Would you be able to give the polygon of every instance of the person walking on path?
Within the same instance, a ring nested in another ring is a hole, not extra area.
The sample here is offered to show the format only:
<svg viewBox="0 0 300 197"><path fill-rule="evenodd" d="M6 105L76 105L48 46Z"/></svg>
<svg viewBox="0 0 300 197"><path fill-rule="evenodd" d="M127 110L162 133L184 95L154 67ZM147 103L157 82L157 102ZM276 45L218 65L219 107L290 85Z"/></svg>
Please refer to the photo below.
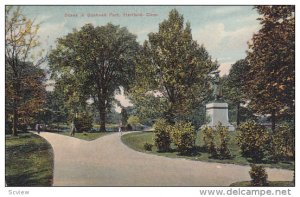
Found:
<svg viewBox="0 0 300 197"><path fill-rule="evenodd" d="M71 129L70 136L74 136L75 134L76 129L74 121L74 119L71 124Z"/></svg>
<svg viewBox="0 0 300 197"><path fill-rule="evenodd" d="M122 136L122 124L120 122L119 126L118 131L119 129L119 135Z"/></svg>
<svg viewBox="0 0 300 197"><path fill-rule="evenodd" d="M40 125L38 124L36 124L35 130L36 130L39 135L40 133Z"/></svg>

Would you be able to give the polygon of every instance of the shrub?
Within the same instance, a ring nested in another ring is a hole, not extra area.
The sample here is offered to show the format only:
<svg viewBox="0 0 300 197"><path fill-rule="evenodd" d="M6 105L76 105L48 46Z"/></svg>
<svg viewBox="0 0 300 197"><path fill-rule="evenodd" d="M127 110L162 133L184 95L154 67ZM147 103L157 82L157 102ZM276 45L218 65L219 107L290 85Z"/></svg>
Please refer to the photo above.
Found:
<svg viewBox="0 0 300 197"><path fill-rule="evenodd" d="M250 176L252 180L251 181L251 185L254 186L268 186L268 182L267 180L268 176L264 167L263 166L259 166L252 164L251 166L251 170L249 172Z"/></svg>
<svg viewBox="0 0 300 197"><path fill-rule="evenodd" d="M210 153L214 158L217 154L217 151L215 143L215 130L213 128L206 125L201 129L202 135L202 139L204 143L204 147L208 153Z"/></svg>
<svg viewBox="0 0 300 197"><path fill-rule="evenodd" d="M147 143L147 141L144 145L144 149L147 151L152 151L153 144Z"/></svg>
<svg viewBox="0 0 300 197"><path fill-rule="evenodd" d="M270 141L270 137L264 126L258 124L253 121L249 121L244 123L240 125L238 132L237 139L238 144L241 149L242 153L242 155L246 157L250 157L253 161L258 162L259 162L264 158L265 154L265 152Z"/></svg>
<svg viewBox="0 0 300 197"><path fill-rule="evenodd" d="M276 160L291 158L294 158L295 148L295 133L294 126L288 125L290 124L285 123L276 128L275 132L272 136L272 150L273 158Z"/></svg>
<svg viewBox="0 0 300 197"><path fill-rule="evenodd" d="M229 132L228 127L222 126L222 125L220 122L216 127L216 133L218 136L218 141L217 145L218 157L220 159L228 159L232 156L231 155L230 151L228 147L228 143L230 139L229 136Z"/></svg>
<svg viewBox="0 0 300 197"><path fill-rule="evenodd" d="M188 123L181 121L178 122L177 121L173 127L172 126L172 130L171 134L173 143L178 147L178 152L179 150L180 154L190 154L192 149L195 147L196 134L194 128L190 122Z"/></svg>
<svg viewBox="0 0 300 197"><path fill-rule="evenodd" d="M76 128L76 132L85 132L83 131L87 132L91 130L93 126L93 120L92 116L91 116L86 113L83 113L79 114L77 118L74 119L74 123Z"/></svg>
<svg viewBox="0 0 300 197"><path fill-rule="evenodd" d="M133 116L133 115L129 117L127 121L128 123L128 124L132 125L135 130L138 129L136 127L140 122L140 120L138 116Z"/></svg>
<svg viewBox="0 0 300 197"><path fill-rule="evenodd" d="M159 151L164 152L169 150L170 149L171 139L169 129L170 126L167 124L166 120L162 119L158 119L154 125L154 139L155 145Z"/></svg>

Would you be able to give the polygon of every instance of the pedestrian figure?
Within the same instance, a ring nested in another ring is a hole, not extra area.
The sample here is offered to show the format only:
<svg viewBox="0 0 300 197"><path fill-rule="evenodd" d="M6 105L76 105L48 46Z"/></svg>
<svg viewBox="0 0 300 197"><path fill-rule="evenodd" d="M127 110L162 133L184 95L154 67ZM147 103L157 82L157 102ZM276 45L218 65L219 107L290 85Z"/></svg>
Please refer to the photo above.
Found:
<svg viewBox="0 0 300 197"><path fill-rule="evenodd" d="M73 119L71 126L71 131L70 136L74 136L75 134L76 128L74 122L74 121Z"/></svg>
<svg viewBox="0 0 300 197"><path fill-rule="evenodd" d="M119 127L119 135L123 136L122 135L122 124L120 122Z"/></svg>
<svg viewBox="0 0 300 197"><path fill-rule="evenodd" d="M35 130L36 130L39 135L40 133L40 125L38 124L36 124Z"/></svg>

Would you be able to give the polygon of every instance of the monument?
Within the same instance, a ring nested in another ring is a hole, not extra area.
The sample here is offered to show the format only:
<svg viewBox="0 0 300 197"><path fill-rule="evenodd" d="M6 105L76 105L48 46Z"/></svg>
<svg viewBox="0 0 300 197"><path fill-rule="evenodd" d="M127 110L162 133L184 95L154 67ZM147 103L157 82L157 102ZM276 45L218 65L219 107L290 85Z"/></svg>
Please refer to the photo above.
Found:
<svg viewBox="0 0 300 197"><path fill-rule="evenodd" d="M229 131L233 131L235 130L234 126L229 123L228 110L228 104L222 100L222 95L223 97L222 91L222 87L220 83L220 80L219 71L215 71L211 72L212 77L213 89L213 94L214 100L210 103L206 104L206 116L210 122L206 126L213 127L214 127L220 123L224 126L228 127Z"/></svg>

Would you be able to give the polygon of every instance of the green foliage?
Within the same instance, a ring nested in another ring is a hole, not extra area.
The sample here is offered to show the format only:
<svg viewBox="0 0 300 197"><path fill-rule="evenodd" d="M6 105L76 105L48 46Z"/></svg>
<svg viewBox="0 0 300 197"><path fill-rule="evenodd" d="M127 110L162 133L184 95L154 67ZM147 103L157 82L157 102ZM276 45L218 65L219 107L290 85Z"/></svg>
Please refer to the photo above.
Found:
<svg viewBox="0 0 300 197"><path fill-rule="evenodd" d="M252 180L251 181L251 185L254 186L267 186L269 185L268 180L267 181L268 176L264 167L263 166L259 166L252 164L251 166L251 170L249 172L250 176Z"/></svg>
<svg viewBox="0 0 300 197"><path fill-rule="evenodd" d="M294 125L289 125L291 124L284 123L277 127L274 134L272 136L272 147L273 145L272 153L275 159L278 160L286 159L290 158L294 158L295 154L295 134Z"/></svg>
<svg viewBox="0 0 300 197"><path fill-rule="evenodd" d="M166 120L162 119L158 119L154 125L154 135L155 133L154 139L155 145L159 151L164 152L170 150L171 139L170 134L170 127L167 123Z"/></svg>
<svg viewBox="0 0 300 197"><path fill-rule="evenodd" d="M127 123L134 127L135 130L136 128L136 127L140 122L139 118L140 117L136 116L133 115L129 117L127 122L129 122Z"/></svg>
<svg viewBox="0 0 300 197"><path fill-rule="evenodd" d="M249 48L246 59L250 66L246 79L247 95L248 99L252 101L248 105L253 109L255 113L264 114L272 114L272 130L275 131L275 117L285 116L294 117L295 97L295 5L276 5L272 6L254 6L260 15L259 19L262 27L253 37L249 44Z"/></svg>
<svg viewBox="0 0 300 197"><path fill-rule="evenodd" d="M252 158L253 161L257 162L261 162L265 155L265 153L268 149L270 144L270 136L265 127L253 121L249 121L240 125L239 129L238 130L237 140L238 144L241 149L242 153L243 156Z"/></svg>
<svg viewBox="0 0 300 197"><path fill-rule="evenodd" d="M242 120L242 116L248 115L245 113L241 113L246 110L242 110L240 105L246 102L248 98L247 97L245 93L248 91L247 86L245 86L247 77L250 67L246 60L242 59L234 63L231 68L228 76L226 76L222 77L223 83L224 84L223 89L223 96L229 104L235 107L235 110L234 110L236 114L234 115L236 119L233 121L236 122L238 126ZM250 115L249 119L250 117L251 119L251 113Z"/></svg>
<svg viewBox="0 0 300 197"><path fill-rule="evenodd" d="M208 153L210 153L212 158L223 159L227 159L231 158L231 154L228 145L230 139L229 135L229 131L227 127L222 126L221 123L214 128L208 126L204 126L201 130L202 134L202 138L204 145L204 147Z"/></svg>
<svg viewBox="0 0 300 197"><path fill-rule="evenodd" d="M125 108L122 108L121 111L121 119L122 125L125 125L123 126L127 125L128 121L128 114Z"/></svg>
<svg viewBox="0 0 300 197"><path fill-rule="evenodd" d="M215 129L218 136L217 148L218 152L218 158L221 159L229 159L231 156L230 149L229 151L228 144L230 139L229 136L229 132L228 127L222 126L222 125L220 122L216 127Z"/></svg>
<svg viewBox="0 0 300 197"><path fill-rule="evenodd" d="M100 116L101 131L105 131L106 114L111 108L115 93L123 87L126 92L132 80L135 68L134 67L135 58L139 51L139 45L136 40L136 36L130 33L127 28L114 25L110 23L104 26L95 27L91 24L87 24L80 28L80 30L76 30L63 37L58 39L56 48L52 50L49 56L49 63L52 74L52 78L56 80L62 81L65 93L71 100L70 105L76 112L76 107L85 104L87 99L93 98L94 104L97 108Z"/></svg>
<svg viewBox="0 0 300 197"><path fill-rule="evenodd" d="M180 122L176 122L174 126L170 126L171 130L171 135L173 143L178 147L178 152L179 150L180 154L190 154L193 148L195 147L196 133L194 129L194 128L190 122L187 123L182 121L178 121Z"/></svg>
<svg viewBox="0 0 300 197"><path fill-rule="evenodd" d="M158 32L148 34L150 39L145 41L140 55L137 61L136 72L136 81L131 91L134 103L139 105L140 110L146 111L150 114L157 114L162 117L173 123L179 120L183 120L182 117L192 114L195 107L201 104L206 96L206 92L209 90L208 73L217 68L217 64L211 60L211 58L205 48L192 39L191 27L188 22L185 26L183 16L174 8L169 14L168 18L159 24L159 28ZM150 102L144 101L148 99L154 100L154 105ZM148 103L150 104L141 106L141 103Z"/></svg>
<svg viewBox="0 0 300 197"><path fill-rule="evenodd" d="M77 116L78 117L74 119L74 123L76 128L76 132L89 132L93 127L93 120L92 116L86 113L81 113Z"/></svg>
<svg viewBox="0 0 300 197"><path fill-rule="evenodd" d="M5 94L6 98L5 103L5 109L8 114L7 119L13 123L12 134L17 136L17 130L20 124L32 124L36 115L44 102L44 96L45 90L43 82L45 75L42 69L38 66L46 60L43 58L38 59L33 54L35 53L42 57L42 51L34 50L39 45L38 36L39 24L35 24L35 22L26 17L19 6L6 6L5 9L5 76L6 74L5 83Z"/></svg>
<svg viewBox="0 0 300 197"><path fill-rule="evenodd" d="M215 135L216 137L215 130L213 128L206 125L202 128L201 129L202 134L202 138L204 145L204 147L208 153L210 153L214 158L217 154L217 150L215 142Z"/></svg>
<svg viewBox="0 0 300 197"><path fill-rule="evenodd" d="M152 151L153 144L147 143L147 141L144 145L144 149L147 151Z"/></svg>

